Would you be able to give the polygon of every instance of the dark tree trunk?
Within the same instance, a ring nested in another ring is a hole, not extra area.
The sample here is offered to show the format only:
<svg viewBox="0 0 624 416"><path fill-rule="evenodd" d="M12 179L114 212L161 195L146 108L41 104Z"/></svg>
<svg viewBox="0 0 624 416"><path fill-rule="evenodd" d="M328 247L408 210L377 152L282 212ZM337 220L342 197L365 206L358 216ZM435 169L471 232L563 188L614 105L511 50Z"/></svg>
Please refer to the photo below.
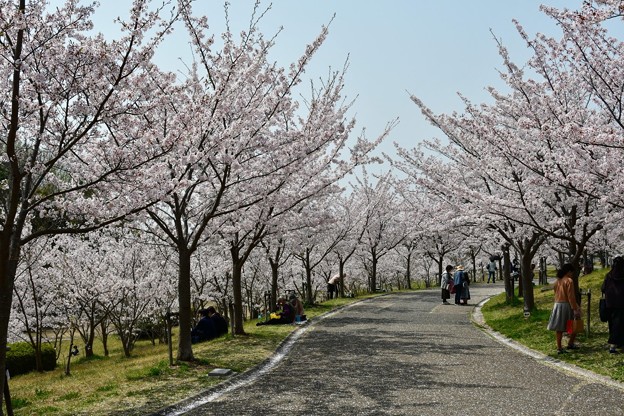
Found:
<svg viewBox="0 0 624 416"><path fill-rule="evenodd" d="M505 285L506 299L507 302L512 302L514 295L514 282L511 276L511 265L509 249L509 245L505 245L502 247L503 255L503 263L504 271L503 276Z"/></svg>
<svg viewBox="0 0 624 416"><path fill-rule="evenodd" d="M412 289L411 280L411 260L412 252L410 251L407 256L406 273L406 281L407 287L408 289Z"/></svg>
<svg viewBox="0 0 624 416"><path fill-rule="evenodd" d="M270 301L269 309L271 312L275 312L277 303L277 290L279 274L279 265L278 261L273 261L273 259L269 259L272 274L271 278Z"/></svg>
<svg viewBox="0 0 624 416"><path fill-rule="evenodd" d="M343 260L339 258L339 275L340 277L338 287L338 293L339 297L344 298L345 296L345 279L344 268L345 264Z"/></svg>
<svg viewBox="0 0 624 416"><path fill-rule="evenodd" d="M109 356L108 343L107 345L108 335L108 331L106 321L106 319L103 319L100 323L101 335L103 348L104 352L104 356L108 357Z"/></svg>
<svg viewBox="0 0 624 416"><path fill-rule="evenodd" d="M191 252L184 248L178 247L179 263L179 276L178 280L179 302L179 342L178 347L177 360L182 361L192 361L194 358L191 341L192 310L191 303L191 281L190 277L191 273Z"/></svg>
<svg viewBox="0 0 624 416"><path fill-rule="evenodd" d="M238 245L233 244L230 249L232 261L232 285L234 305L234 335L246 335L243 326L244 322L243 318L242 283L242 268L244 261L240 258Z"/></svg>
<svg viewBox="0 0 624 416"><path fill-rule="evenodd" d="M16 235L5 229L0 236L0 385L4 386L6 379L6 357L8 333L8 327L10 319L14 281L16 273L20 249L19 240ZM2 406L4 390L0 388L0 416L2 416Z"/></svg>
<svg viewBox="0 0 624 416"><path fill-rule="evenodd" d="M375 292L377 287L377 275L376 277L377 265L378 259L374 250L370 253L372 254L371 273L371 286L370 290L371 292Z"/></svg>
<svg viewBox="0 0 624 416"><path fill-rule="evenodd" d="M529 311L533 310L535 306L534 300L533 281L533 272L531 266L533 256L531 252L527 251L528 252L522 253L521 260L521 280L523 284L524 310Z"/></svg>

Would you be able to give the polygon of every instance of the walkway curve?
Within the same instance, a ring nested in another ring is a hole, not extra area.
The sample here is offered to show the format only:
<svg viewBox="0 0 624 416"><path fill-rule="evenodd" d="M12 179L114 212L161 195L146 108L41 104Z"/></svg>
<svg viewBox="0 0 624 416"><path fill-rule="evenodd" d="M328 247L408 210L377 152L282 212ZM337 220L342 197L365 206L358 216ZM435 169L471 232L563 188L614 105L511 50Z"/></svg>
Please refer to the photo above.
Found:
<svg viewBox="0 0 624 416"><path fill-rule="evenodd" d="M563 361L555 359L552 357L537 351L531 349L503 335L489 327L485 321L480 308L491 299L487 297L476 306L472 316L473 322L485 332L501 343L547 365L552 366L575 375L579 377L604 384L615 388L620 389L624 392L624 383L614 380L610 377L604 376Z"/></svg>
<svg viewBox="0 0 624 416"><path fill-rule="evenodd" d="M242 373L233 375L228 379L221 383L208 389L196 396L188 398L180 402L152 414L152 416L174 416L183 415L190 411L215 400L227 393L232 392L256 381L260 377L273 369L289 354L296 342L300 337L317 323L355 305L370 300L370 298L358 301L335 309L318 316L300 325L285 338L278 346L274 354L256 366Z"/></svg>
<svg viewBox="0 0 624 416"><path fill-rule="evenodd" d="M440 304L437 290L389 294L353 304L316 319L312 323L297 329L282 343L275 355L261 366L236 376L203 394L157 413L161 415L339 415L346 414L369 415L427 415L437 413L448 415L509 415L582 414L623 415L622 384L539 354L504 338L487 327L482 318L480 305L491 296L502 291L499 285L474 285L471 300L480 304L476 308Z"/></svg>

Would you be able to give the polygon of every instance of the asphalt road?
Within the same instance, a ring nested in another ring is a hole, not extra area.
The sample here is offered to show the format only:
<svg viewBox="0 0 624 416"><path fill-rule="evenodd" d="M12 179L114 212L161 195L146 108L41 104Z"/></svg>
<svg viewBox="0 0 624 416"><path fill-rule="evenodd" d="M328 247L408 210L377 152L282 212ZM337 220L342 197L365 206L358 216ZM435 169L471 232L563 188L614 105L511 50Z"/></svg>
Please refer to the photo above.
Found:
<svg viewBox="0 0 624 416"><path fill-rule="evenodd" d="M470 306L442 305L437 290L387 295L358 303L316 321L298 331L271 362L246 374L240 375L203 395L162 411L161 415L465 415L624 415L624 390L622 385L562 367L553 359L512 348L476 325L472 318L474 308ZM471 303L475 304L503 288L498 285L473 286Z"/></svg>

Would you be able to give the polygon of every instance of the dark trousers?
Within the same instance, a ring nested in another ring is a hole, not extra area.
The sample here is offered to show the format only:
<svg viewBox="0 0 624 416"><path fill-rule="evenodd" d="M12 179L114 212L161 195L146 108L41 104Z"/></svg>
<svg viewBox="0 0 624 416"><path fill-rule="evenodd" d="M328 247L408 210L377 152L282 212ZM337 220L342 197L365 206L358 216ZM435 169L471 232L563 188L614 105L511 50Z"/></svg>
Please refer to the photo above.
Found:
<svg viewBox="0 0 624 416"><path fill-rule="evenodd" d="M488 271L488 281L487 281L489 284L490 280L491 278L492 280L492 282L495 283L495 271Z"/></svg>
<svg viewBox="0 0 624 416"><path fill-rule="evenodd" d="M460 303L462 290L463 288L463 283L458 284L460 285L455 285L455 291L456 289L455 296L455 303L458 304Z"/></svg>
<svg viewBox="0 0 624 416"><path fill-rule="evenodd" d="M328 299L333 299L335 296L337 299L337 288L335 284L330 284L328 283L327 287ZM335 294L336 296L333 295Z"/></svg>

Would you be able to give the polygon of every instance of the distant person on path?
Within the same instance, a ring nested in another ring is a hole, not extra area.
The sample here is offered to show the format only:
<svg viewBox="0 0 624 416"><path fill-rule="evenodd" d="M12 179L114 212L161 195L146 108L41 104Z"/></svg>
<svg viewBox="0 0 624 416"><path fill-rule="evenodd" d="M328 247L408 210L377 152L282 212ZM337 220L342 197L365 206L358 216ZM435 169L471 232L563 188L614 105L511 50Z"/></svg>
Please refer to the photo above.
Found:
<svg viewBox="0 0 624 416"><path fill-rule="evenodd" d="M217 331L213 322L209 317L207 309L201 309L199 312L201 318L195 327L191 332L191 337L192 343L195 343L209 340L217 337Z"/></svg>
<svg viewBox="0 0 624 416"><path fill-rule="evenodd" d="M554 285L554 304L548 324L547 329L556 332L556 340L558 355L567 352L562 347L562 340L563 334L566 330L567 321L581 316L581 310L577 302L572 278L574 270L572 264L566 263L557 272L557 279ZM578 346L574 344L576 334L570 334L567 349L578 349Z"/></svg>
<svg viewBox="0 0 624 416"><path fill-rule="evenodd" d="M462 286L464 275L463 266L459 265L458 265L454 274L454 279L453 277L455 289L455 304L457 305L461 305Z"/></svg>
<svg viewBox="0 0 624 416"><path fill-rule="evenodd" d="M294 314L294 310L291 305L287 302L285 298L282 297L278 299L278 304L281 308L278 318L273 318L265 322L257 322L256 326L266 325L270 325L287 324L293 323L295 315Z"/></svg>
<svg viewBox="0 0 624 416"><path fill-rule="evenodd" d="M489 284L491 279L493 284L494 283L495 283L496 272L497 268L495 260L491 260L488 264L487 266L488 274L488 278L487 283Z"/></svg>
<svg viewBox="0 0 624 416"><path fill-rule="evenodd" d="M460 288L456 289L461 291L460 300L462 305L468 305L468 301L470 298L470 291L469 287L470 283L470 275L465 270L463 273L462 279L462 283Z"/></svg>
<svg viewBox="0 0 624 416"><path fill-rule="evenodd" d="M618 353L616 348L624 346L624 258L618 256L614 258L611 270L607 274L604 280L601 290L605 294L606 304L609 311L609 317L608 321L609 335L608 341L609 345L609 352L613 354Z"/></svg>
<svg viewBox="0 0 624 416"><path fill-rule="evenodd" d="M450 290L453 284L453 277L451 273L453 269L453 265L447 265L445 272L442 273L441 278L441 296L443 304L451 304L446 300L450 299Z"/></svg>
<svg viewBox="0 0 624 416"><path fill-rule="evenodd" d="M213 306L207 307L207 312L210 319L213 323L215 327L217 337L228 333L228 324L224 317L219 314Z"/></svg>

